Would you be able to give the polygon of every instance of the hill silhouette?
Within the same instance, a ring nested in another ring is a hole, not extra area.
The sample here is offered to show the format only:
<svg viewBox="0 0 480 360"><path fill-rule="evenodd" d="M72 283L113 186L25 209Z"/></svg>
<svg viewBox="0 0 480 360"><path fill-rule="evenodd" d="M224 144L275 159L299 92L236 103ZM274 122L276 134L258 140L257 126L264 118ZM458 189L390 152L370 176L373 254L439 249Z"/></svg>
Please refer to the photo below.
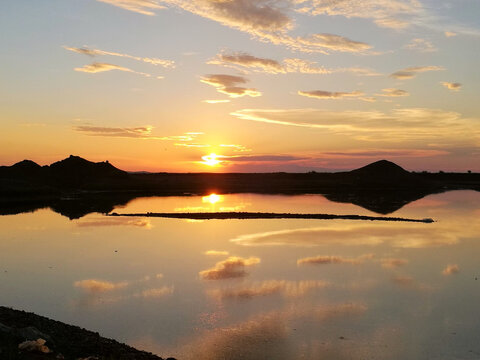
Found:
<svg viewBox="0 0 480 360"><path fill-rule="evenodd" d="M108 162L92 162L77 156L72 155L65 159L46 166L41 166L30 160L25 160L10 166L0 166L0 214L6 214L32 210L43 207L49 207L71 218L78 218L90 212L107 212L117 205L139 196L162 196L217 193L309 194L322 194L332 201L353 203L377 213L386 214L392 213L408 203L430 194L457 189L471 189L480 191L480 174L430 173L413 173L388 160L381 160L351 171L334 173L173 173L129 173L119 169Z"/></svg>

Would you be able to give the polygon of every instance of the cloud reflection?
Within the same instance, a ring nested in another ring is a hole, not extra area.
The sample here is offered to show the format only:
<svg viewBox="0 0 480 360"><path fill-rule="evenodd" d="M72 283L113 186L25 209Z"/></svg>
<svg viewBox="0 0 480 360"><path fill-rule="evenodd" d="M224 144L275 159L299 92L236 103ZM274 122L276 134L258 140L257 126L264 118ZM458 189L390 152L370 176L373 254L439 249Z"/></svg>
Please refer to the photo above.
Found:
<svg viewBox="0 0 480 360"><path fill-rule="evenodd" d="M454 264L449 264L444 270L443 268L442 274L447 276L449 275L453 275L458 273L459 271L460 270L458 265Z"/></svg>
<svg viewBox="0 0 480 360"><path fill-rule="evenodd" d="M394 225L382 225L373 226L356 226L328 227L302 228L240 235L230 240L240 245L249 246L316 246L336 244L347 246L355 246L368 245L373 246L388 243L393 247L406 248L420 248L450 245L458 243L458 239L454 232L437 227L431 227L414 225L410 224L408 226Z"/></svg>
<svg viewBox="0 0 480 360"><path fill-rule="evenodd" d="M210 290L207 293L218 300L246 300L273 295L282 295L286 297L300 297L315 289L321 289L329 286L329 283L324 281L310 280L299 281L273 280L267 280L269 281L257 282L249 285L245 285L231 288L227 288Z"/></svg>
<svg viewBox="0 0 480 360"><path fill-rule="evenodd" d="M316 328L315 339L321 332L325 337L326 341L330 335L323 332L326 322L345 321L351 321L367 312L367 307L360 303L352 303L340 304L324 305L305 308L295 307L270 312L252 317L248 320L205 332L189 343L181 352L187 354L185 358L189 359L188 354L195 354L193 358L197 360L222 360L227 359L231 360L238 359L250 360L267 359L296 359L306 349L297 349L291 343L292 329L301 324L308 324ZM309 343L314 339L303 339L304 345Z"/></svg>
<svg viewBox="0 0 480 360"><path fill-rule="evenodd" d="M239 257L231 256L225 260L221 261L216 264L214 268L213 268L198 272L202 279L209 280L219 280L235 278L243 277L249 274L245 271L245 267L254 265L260 263L260 259L256 257L251 257L246 259Z"/></svg>

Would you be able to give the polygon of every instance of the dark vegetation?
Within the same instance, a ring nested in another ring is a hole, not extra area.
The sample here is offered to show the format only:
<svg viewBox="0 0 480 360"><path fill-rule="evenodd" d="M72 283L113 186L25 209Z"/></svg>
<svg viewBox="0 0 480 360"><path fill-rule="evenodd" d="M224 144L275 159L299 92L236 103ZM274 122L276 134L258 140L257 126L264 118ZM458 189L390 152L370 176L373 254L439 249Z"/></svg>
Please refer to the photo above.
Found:
<svg viewBox="0 0 480 360"><path fill-rule="evenodd" d="M163 196L220 193L309 194L321 194L331 201L352 203L377 213L386 214L393 212L410 202L431 194L450 190L467 189L480 191L480 173L412 173L389 161L381 160L350 172L324 173L186 173L129 173L116 168L108 162L94 163L76 156L71 157L47 166L41 166L29 160L25 160L11 166L0 166L0 214L13 214L48 207L70 218L78 218L92 212L108 213L117 205L125 204L132 199L141 196Z"/></svg>
<svg viewBox="0 0 480 360"><path fill-rule="evenodd" d="M435 221L431 218L419 219L415 219L395 217L380 217L357 215L342 215L328 214L282 213L250 212L207 212L185 213L154 213L149 212L145 213L124 213L120 214L116 213L109 214L108 216L141 217L151 217L172 218L181 219L204 220L218 219L222 220L231 219L317 219L328 220L333 219L356 220L385 221L419 222L424 223L431 223Z"/></svg>

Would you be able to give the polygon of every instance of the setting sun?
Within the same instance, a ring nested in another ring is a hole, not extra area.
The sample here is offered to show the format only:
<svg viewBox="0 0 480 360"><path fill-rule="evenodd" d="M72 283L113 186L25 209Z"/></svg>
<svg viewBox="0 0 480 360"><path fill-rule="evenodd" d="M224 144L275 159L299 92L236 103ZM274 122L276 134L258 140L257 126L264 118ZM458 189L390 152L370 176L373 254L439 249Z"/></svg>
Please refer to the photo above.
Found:
<svg viewBox="0 0 480 360"><path fill-rule="evenodd" d="M218 160L219 155L215 154L216 153L211 153L211 154L203 156L202 159L203 160L203 164L210 166L216 166L220 164L222 160Z"/></svg>

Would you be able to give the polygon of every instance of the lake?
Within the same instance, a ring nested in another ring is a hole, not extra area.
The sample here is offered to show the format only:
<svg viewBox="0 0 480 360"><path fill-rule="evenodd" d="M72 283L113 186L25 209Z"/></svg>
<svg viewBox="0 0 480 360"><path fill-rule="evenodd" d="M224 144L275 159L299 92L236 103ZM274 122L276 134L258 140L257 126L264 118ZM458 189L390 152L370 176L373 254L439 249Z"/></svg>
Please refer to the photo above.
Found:
<svg viewBox="0 0 480 360"><path fill-rule="evenodd" d="M433 224L342 220L219 220L189 221L180 219L108 217L96 212L73 221L47 208L28 213L0 216L0 304L35 313L92 330L143 350L180 359L469 359L480 359L480 192L453 191L417 200L388 215L409 218L434 218ZM137 198L113 211L120 213L155 212L218 212L222 211L281 212L378 215L354 204L333 202L320 195L306 195L212 194L203 196Z"/></svg>

